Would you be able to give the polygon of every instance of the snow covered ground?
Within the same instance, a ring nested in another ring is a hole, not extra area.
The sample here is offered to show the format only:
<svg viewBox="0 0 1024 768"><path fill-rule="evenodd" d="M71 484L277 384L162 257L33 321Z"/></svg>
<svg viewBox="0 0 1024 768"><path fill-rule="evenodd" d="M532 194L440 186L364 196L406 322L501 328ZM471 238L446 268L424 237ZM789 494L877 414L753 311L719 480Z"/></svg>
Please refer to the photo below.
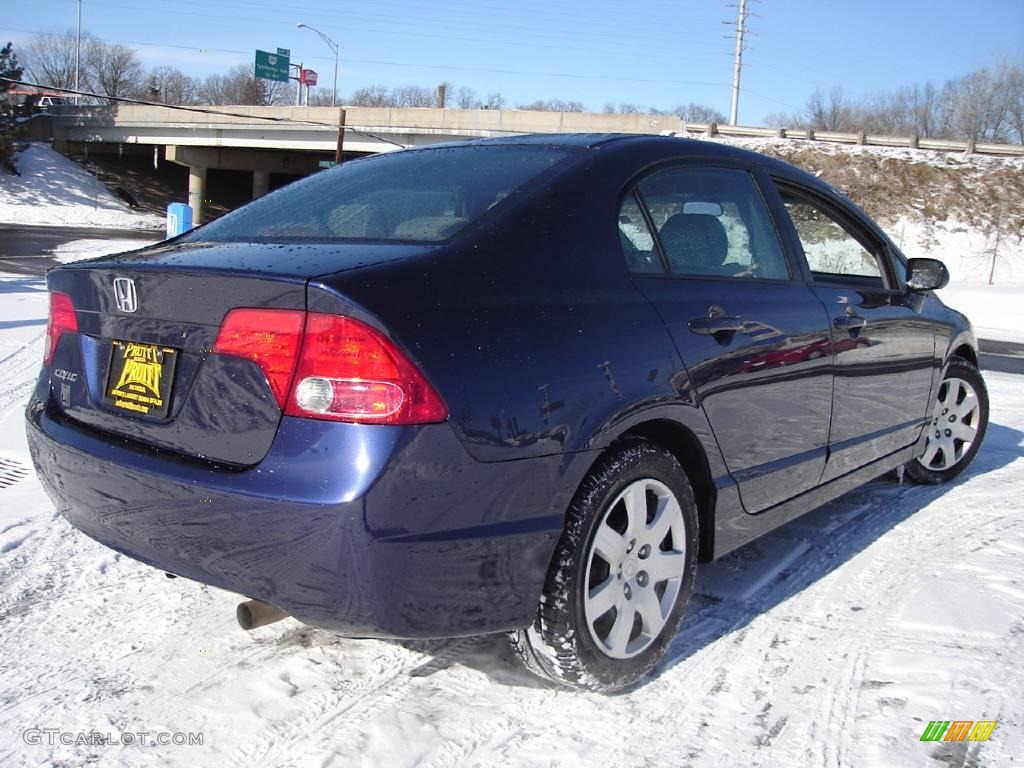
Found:
<svg viewBox="0 0 1024 768"><path fill-rule="evenodd" d="M968 316L971 320L978 338L1024 344L1024 283L1000 285L992 285L964 283L952 283L937 293L943 302Z"/></svg>
<svg viewBox="0 0 1024 768"><path fill-rule="evenodd" d="M70 263L79 260L112 254L122 253L141 248L159 241L154 238L143 238L107 239L99 238L97 239L75 240L59 245L51 254L55 259L63 263Z"/></svg>
<svg viewBox="0 0 1024 768"><path fill-rule="evenodd" d="M106 186L82 167L42 143L31 143L14 157L14 162L21 175L17 176L0 171L0 223L10 224L88 227L115 229L163 229L165 225L164 217L134 211L112 194Z"/></svg>
<svg viewBox="0 0 1024 768"><path fill-rule="evenodd" d="M30 470L22 424L22 407L41 362L47 303L42 280L0 276L0 765L377 766L550 765L836 766L1007 765L1024 750L1024 513L1024 398L1021 377L989 372L993 418L984 447L965 477L950 487L929 488L877 480L712 565L702 566L686 623L656 676L637 691L609 698L550 688L521 670L499 637L408 643L345 639L288 620L248 634L233 619L237 596L163 574L109 551L78 533L55 513ZM923 743L919 739L928 721L998 719L988 743ZM110 735L135 734L136 744L75 745L76 733L94 731ZM159 734L202 734L202 744L152 746Z"/></svg>

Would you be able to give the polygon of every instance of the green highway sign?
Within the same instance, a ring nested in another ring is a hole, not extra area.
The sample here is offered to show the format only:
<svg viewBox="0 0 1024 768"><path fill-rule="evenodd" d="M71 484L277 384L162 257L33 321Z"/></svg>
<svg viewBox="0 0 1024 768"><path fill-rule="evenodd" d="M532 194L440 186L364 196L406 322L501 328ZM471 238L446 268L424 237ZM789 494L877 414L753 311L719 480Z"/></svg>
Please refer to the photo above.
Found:
<svg viewBox="0 0 1024 768"><path fill-rule="evenodd" d="M290 57L290 49L277 48L277 56Z"/></svg>
<svg viewBox="0 0 1024 768"><path fill-rule="evenodd" d="M289 79L289 68L290 62L289 57L264 51L256 50L255 55L255 77L287 83Z"/></svg>

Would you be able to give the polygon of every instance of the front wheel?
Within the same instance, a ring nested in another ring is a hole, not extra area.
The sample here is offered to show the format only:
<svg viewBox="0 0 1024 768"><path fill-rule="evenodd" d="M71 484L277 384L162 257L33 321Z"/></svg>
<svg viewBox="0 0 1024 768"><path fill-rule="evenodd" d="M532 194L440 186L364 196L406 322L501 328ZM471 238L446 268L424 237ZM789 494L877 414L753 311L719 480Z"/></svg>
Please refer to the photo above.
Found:
<svg viewBox="0 0 1024 768"><path fill-rule="evenodd" d="M646 441L635 440L606 455L586 478L568 510L566 525L551 563L535 622L511 635L512 646L530 670L559 683L604 692L619 690L639 680L657 664L679 627L694 580L697 550L697 516L693 493L683 470L672 454Z"/></svg>
<svg viewBox="0 0 1024 768"><path fill-rule="evenodd" d="M948 482L964 470L979 450L987 428L989 409L987 388L978 368L965 359L954 357L950 361L934 402L930 420L927 426L927 441L923 454L905 465L906 474L916 483L937 484Z"/></svg>

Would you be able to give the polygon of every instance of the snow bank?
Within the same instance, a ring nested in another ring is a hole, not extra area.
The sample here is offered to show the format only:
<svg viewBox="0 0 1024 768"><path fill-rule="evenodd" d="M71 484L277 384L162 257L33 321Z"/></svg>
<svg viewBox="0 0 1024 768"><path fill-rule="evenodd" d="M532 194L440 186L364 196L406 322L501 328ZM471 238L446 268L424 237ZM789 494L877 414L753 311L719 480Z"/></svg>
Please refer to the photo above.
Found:
<svg viewBox="0 0 1024 768"><path fill-rule="evenodd" d="M32 225L68 226L119 229L161 229L166 225L162 216L135 212L111 193L107 187L82 167L61 155L44 143L31 143L13 158L21 176L0 172L0 223Z"/></svg>
<svg viewBox="0 0 1024 768"><path fill-rule="evenodd" d="M976 335L980 339L1024 343L1024 283L1020 284L1000 285L952 284L938 293L944 303L966 315L972 322Z"/></svg>

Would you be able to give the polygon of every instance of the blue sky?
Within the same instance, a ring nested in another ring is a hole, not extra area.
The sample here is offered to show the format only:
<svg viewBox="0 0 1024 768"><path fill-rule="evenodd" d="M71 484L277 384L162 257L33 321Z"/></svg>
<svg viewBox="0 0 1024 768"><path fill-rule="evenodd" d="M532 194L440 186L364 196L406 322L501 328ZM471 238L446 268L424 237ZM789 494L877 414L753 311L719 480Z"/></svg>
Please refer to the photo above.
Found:
<svg viewBox="0 0 1024 768"><path fill-rule="evenodd" d="M368 84L432 86L444 80L485 93L501 91L510 104L553 98L580 101L595 111L610 101L669 107L681 102L700 101L728 114L734 42L729 38L738 0L635 0L629 4L610 0L515 0L439 0L432 2L377 0L372 3L333 3L326 0L178 0L174 2L99 0L83 3L83 29L100 38L134 44L146 65L173 64L192 75L203 76L253 59L248 50L284 48L321 74L321 85L330 86L334 57L316 34L295 28L298 20L317 27L341 44L340 92L347 94ZM764 0L754 1L742 85L740 124L757 124L767 113L799 110L815 87L841 86L854 95L930 80L938 83L992 63L1001 56L1024 60L1024 0L944 0L835 2L831 0ZM75 0L36 0L8 4L0 20L0 38L22 41L32 32L74 28Z"/></svg>

